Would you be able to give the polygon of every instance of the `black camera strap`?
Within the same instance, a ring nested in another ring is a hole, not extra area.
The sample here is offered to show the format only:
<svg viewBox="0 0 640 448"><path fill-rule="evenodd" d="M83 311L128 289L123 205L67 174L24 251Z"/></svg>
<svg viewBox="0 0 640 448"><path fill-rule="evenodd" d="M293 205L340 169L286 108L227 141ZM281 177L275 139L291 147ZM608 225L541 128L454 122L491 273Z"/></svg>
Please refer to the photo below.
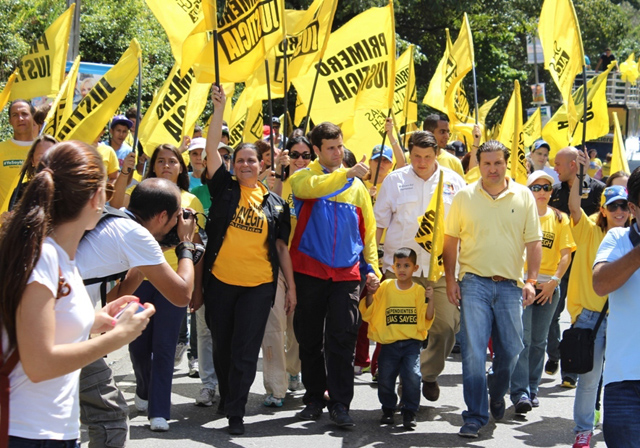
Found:
<svg viewBox="0 0 640 448"><path fill-rule="evenodd" d="M639 245L640 243L640 234L638 231L637 222L630 227L629 236L633 246L635 247Z"/></svg>

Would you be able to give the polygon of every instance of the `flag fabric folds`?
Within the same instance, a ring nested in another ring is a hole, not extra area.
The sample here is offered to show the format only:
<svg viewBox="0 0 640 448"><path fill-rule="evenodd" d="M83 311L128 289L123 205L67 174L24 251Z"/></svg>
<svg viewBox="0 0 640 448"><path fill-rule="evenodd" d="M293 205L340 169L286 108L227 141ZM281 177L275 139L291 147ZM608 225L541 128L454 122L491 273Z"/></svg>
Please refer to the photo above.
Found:
<svg viewBox="0 0 640 448"><path fill-rule="evenodd" d="M620 126L618 117L616 112L613 112L614 128L614 136L612 152L611 167L610 172L611 174L620 171L630 174L630 170L626 155L625 145Z"/></svg>
<svg viewBox="0 0 640 448"><path fill-rule="evenodd" d="M21 58L15 71L16 77L10 93L10 99L31 99L35 97L53 95L57 94L64 79L70 30L75 7L75 2L47 28L42 36L33 42L28 53Z"/></svg>
<svg viewBox="0 0 640 448"><path fill-rule="evenodd" d="M16 74L15 72L11 74L11 75L7 81L2 92L0 92L0 110L4 109L9 100L11 90L16 78Z"/></svg>
<svg viewBox="0 0 640 448"><path fill-rule="evenodd" d="M75 60L60 89L52 104L50 109L45 119L42 134L48 134L57 138L57 131L61 126L71 115L73 111L73 101L79 68L80 62L80 55Z"/></svg>
<svg viewBox="0 0 640 448"><path fill-rule="evenodd" d="M242 142L254 142L263 138L263 130L262 101L256 99L255 90L245 87L245 88L233 107L229 124L230 139L229 144L234 146Z"/></svg>
<svg viewBox="0 0 640 448"><path fill-rule="evenodd" d="M522 106L519 81L514 81L514 90L503 117L498 140L510 149L511 154L509 160L510 170L510 177L520 184L526 185L527 177L526 159L524 151L523 124L522 118L523 118Z"/></svg>
<svg viewBox="0 0 640 448"><path fill-rule="evenodd" d="M541 113L540 108L537 108L535 112L531 116L524 125L523 127L524 147L531 147L534 143L537 140L541 137L542 133L542 128Z"/></svg>
<svg viewBox="0 0 640 448"><path fill-rule="evenodd" d="M438 186L436 191L432 197L425 213L422 217L418 218L420 225L415 237L416 242L431 255L428 276L428 281L433 282L437 282L444 274L443 256L444 238L444 215L443 192L443 173L440 169Z"/></svg>

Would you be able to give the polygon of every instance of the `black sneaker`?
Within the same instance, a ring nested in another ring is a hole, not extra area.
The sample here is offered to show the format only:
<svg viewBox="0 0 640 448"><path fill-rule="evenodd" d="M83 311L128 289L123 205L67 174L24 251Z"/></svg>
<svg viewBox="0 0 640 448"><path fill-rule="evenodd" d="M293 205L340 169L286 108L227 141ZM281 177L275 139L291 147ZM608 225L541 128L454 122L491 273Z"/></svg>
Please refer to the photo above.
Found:
<svg viewBox="0 0 640 448"><path fill-rule="evenodd" d="M571 389L575 389L576 387L576 380L569 376L566 376L562 378L562 380L561 387Z"/></svg>
<svg viewBox="0 0 640 448"><path fill-rule="evenodd" d="M523 414L531 411L533 406L532 405L532 401L527 397L523 395L518 401L515 405L515 413L518 414Z"/></svg>
<svg viewBox="0 0 640 448"><path fill-rule="evenodd" d="M240 435L244 434L245 431L243 423L243 419L240 417L229 417L228 432L231 435Z"/></svg>
<svg viewBox="0 0 640 448"><path fill-rule="evenodd" d="M333 422L339 427L352 427L356 425L350 416L349 416L347 408L341 403L336 403L332 408L330 412L330 417Z"/></svg>
<svg viewBox="0 0 640 448"><path fill-rule="evenodd" d="M403 424L404 428L408 429L412 429L416 427L417 426L417 422L415 417L415 413L411 412L412 411L405 410L403 414Z"/></svg>
<svg viewBox="0 0 640 448"><path fill-rule="evenodd" d="M383 408L383 415L380 420L380 424L387 425L393 425L394 423L394 411L391 409L387 409Z"/></svg>
<svg viewBox="0 0 640 448"><path fill-rule="evenodd" d="M501 420L504 416L506 407L504 398L498 399L499 400L494 400L490 398L490 411L495 420Z"/></svg>
<svg viewBox="0 0 640 448"><path fill-rule="evenodd" d="M559 365L558 361L555 361L550 359L546 362L545 367L545 373L549 375L554 375L558 372Z"/></svg>
<svg viewBox="0 0 640 448"><path fill-rule="evenodd" d="M317 402L311 401L313 402L308 403L304 409L297 415L300 420L318 420L322 414L323 410L323 406Z"/></svg>

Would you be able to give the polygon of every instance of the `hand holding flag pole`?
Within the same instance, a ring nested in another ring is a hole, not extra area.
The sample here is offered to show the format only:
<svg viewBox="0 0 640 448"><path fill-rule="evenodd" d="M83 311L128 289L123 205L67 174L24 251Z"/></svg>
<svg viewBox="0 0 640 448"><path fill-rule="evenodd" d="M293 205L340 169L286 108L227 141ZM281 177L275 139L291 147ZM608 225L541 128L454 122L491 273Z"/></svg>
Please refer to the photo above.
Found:
<svg viewBox="0 0 640 448"><path fill-rule="evenodd" d="M384 150L384 146L386 141L386 136L387 138L386 132L383 133L383 138L380 151L381 151L376 170L373 183L374 188L377 184L380 168L382 156L382 154ZM391 117L393 112L392 108L389 108L388 114L387 117Z"/></svg>

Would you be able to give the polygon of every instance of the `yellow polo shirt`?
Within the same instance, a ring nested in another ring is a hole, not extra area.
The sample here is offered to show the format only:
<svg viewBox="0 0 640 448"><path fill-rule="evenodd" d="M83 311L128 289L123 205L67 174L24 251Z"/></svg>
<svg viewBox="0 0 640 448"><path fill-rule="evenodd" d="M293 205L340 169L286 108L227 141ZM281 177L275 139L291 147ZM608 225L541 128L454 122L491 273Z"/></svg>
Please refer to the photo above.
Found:
<svg viewBox="0 0 640 448"><path fill-rule="evenodd" d="M441 165L446 167L454 171L458 174L463 178L466 177L461 163L459 159L455 156L451 154L447 151L441 148L440 153L437 157L437 162Z"/></svg>
<svg viewBox="0 0 640 448"><path fill-rule="evenodd" d="M13 190L17 185L17 180L24 161L33 142L28 142L16 141L12 139L0 142L0 204L3 204L6 198L11 196Z"/></svg>
<svg viewBox="0 0 640 448"><path fill-rule="evenodd" d="M524 286L522 278L525 259L525 244L542 240L542 235L534 197L528 188L508 179L508 188L495 200L483 189L479 181L465 187L455 195L445 222L445 234L460 239L460 248L458 260L460 265L459 279L462 279L465 273L472 273L484 277L500 276L517 281L520 287Z"/></svg>

